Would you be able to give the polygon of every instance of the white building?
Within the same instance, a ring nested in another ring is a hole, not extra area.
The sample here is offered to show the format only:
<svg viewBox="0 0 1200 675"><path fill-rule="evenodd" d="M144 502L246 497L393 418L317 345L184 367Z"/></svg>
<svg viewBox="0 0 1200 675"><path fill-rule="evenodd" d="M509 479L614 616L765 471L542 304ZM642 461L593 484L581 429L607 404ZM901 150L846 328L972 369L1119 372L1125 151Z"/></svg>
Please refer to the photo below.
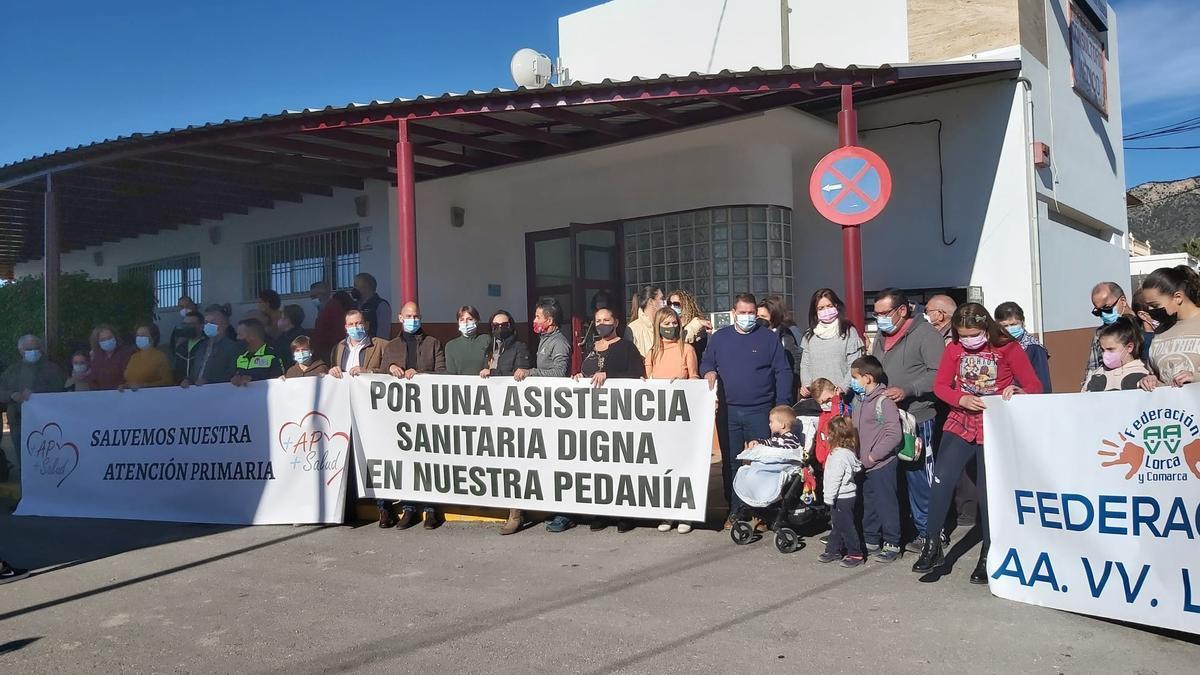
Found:
<svg viewBox="0 0 1200 675"><path fill-rule="evenodd" d="M1101 0L1080 0L1103 11L1096 22L1067 0L986 0L964 7L950 0L847 0L812 10L805 3L768 0L615 0L560 19L559 55L576 85L304 111L102 143L0 167L1 226L13 232L0 257L14 275L41 274L42 194L46 174L53 174L61 221L61 269L105 277L146 272L158 281L160 302L169 305L185 290L207 302L250 303L262 287L299 299L322 277L346 286L355 271L370 271L381 280L381 293L398 307L408 285L402 260L415 253L417 285L428 331L450 334L458 305L508 309L525 322L532 297L559 296L578 322L597 289L625 296L638 283L692 289L707 310L724 310L737 291L784 295L804 318L810 293L825 285L842 292L841 235L810 204L806 185L816 161L835 147L838 86L853 83L862 144L883 156L894 176L893 198L883 215L863 226L865 289L899 286L923 294L949 289L961 298L978 297L990 308L1008 299L1019 303L1049 346L1059 388L1078 382L1093 324L1088 297L1094 283L1128 276L1116 16ZM409 166L415 173L415 239L406 236L403 187ZM400 125L411 142L397 144Z"/></svg>

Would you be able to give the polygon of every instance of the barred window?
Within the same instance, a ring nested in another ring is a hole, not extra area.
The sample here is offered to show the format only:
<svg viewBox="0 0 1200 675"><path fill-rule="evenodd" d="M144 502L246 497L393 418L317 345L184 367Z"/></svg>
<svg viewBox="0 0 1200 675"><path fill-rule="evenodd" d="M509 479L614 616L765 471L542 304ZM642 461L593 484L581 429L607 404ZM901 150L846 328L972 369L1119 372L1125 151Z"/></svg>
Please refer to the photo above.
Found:
<svg viewBox="0 0 1200 675"><path fill-rule="evenodd" d="M349 289L360 268L359 226L355 224L336 229L250 243L249 259L251 266L248 286L251 298L257 297L261 291L269 289L283 295L306 294L314 283L325 281L334 289Z"/></svg>
<svg viewBox="0 0 1200 675"><path fill-rule="evenodd" d="M121 267L118 275L123 279L146 279L153 286L157 308L167 308L176 306L180 297L187 294L197 305L202 304L202 279L199 254L182 256Z"/></svg>

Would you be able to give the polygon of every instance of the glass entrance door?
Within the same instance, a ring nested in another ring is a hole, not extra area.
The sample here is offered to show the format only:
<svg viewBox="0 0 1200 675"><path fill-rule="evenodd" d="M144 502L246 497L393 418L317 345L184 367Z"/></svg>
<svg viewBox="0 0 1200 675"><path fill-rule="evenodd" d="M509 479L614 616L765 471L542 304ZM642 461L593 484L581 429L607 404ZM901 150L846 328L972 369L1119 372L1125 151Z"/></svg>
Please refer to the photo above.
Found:
<svg viewBox="0 0 1200 675"><path fill-rule="evenodd" d="M593 337L592 322L595 309L603 305L611 309L624 326L625 319L621 263L622 257L620 223L599 224L573 224L569 227L526 234L527 287L531 322L538 299L549 297L556 300L563 311L563 329L567 331L572 343L572 372L576 372L586 349L590 348Z"/></svg>

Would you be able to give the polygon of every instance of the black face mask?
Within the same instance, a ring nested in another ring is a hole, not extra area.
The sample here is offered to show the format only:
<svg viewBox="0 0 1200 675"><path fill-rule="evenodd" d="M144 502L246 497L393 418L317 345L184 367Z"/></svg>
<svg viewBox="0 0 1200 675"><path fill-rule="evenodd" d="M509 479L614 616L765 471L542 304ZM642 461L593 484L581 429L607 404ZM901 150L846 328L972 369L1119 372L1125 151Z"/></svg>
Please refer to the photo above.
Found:
<svg viewBox="0 0 1200 675"><path fill-rule="evenodd" d="M1154 321L1158 323L1158 327L1155 329L1155 333L1161 333L1167 330L1173 326L1178 318L1169 314L1165 308L1160 307L1147 310L1147 315Z"/></svg>
<svg viewBox="0 0 1200 675"><path fill-rule="evenodd" d="M183 325L178 328L178 335L185 338L192 339L196 338L199 334L199 330L197 327L189 325Z"/></svg>
<svg viewBox="0 0 1200 675"><path fill-rule="evenodd" d="M767 319L758 318L756 321L756 325L760 328L770 328L770 323Z"/></svg>
<svg viewBox="0 0 1200 675"><path fill-rule="evenodd" d="M513 328L508 324L498 327L493 328L493 336L498 340L505 341L513 336Z"/></svg>
<svg viewBox="0 0 1200 675"><path fill-rule="evenodd" d="M612 324L596 324L596 330L599 336L603 338L608 338L614 333L616 326Z"/></svg>

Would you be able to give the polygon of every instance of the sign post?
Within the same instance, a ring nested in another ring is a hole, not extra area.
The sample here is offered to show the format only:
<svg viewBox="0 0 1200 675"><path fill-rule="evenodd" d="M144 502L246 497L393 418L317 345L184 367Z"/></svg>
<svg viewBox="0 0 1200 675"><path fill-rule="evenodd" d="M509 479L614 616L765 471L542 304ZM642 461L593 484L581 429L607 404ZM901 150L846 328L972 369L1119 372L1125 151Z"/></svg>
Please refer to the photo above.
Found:
<svg viewBox="0 0 1200 675"><path fill-rule="evenodd" d="M843 85L841 90L842 108L838 115L839 148L828 154L819 161L811 176L809 190L811 200L818 212L827 219L842 226L845 299L850 320L862 335L865 327L865 316L860 225L880 215L890 198L892 185L890 172L885 162L876 153L858 146L857 117L853 107L851 86Z"/></svg>

